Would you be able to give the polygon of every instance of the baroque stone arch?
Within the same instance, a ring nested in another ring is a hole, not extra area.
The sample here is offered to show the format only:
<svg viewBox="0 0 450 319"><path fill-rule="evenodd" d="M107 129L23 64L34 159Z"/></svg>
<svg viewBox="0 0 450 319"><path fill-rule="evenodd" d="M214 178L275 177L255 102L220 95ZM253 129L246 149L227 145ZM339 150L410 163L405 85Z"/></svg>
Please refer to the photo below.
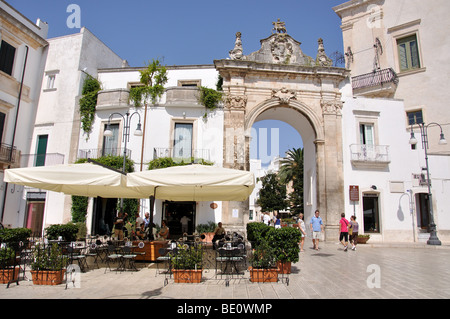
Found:
<svg viewBox="0 0 450 319"><path fill-rule="evenodd" d="M301 102L296 100L290 100L288 104L279 103L281 102L276 99L272 99L264 101L255 107L246 115L245 122L245 127L246 135L248 135L251 128L255 122L258 116L267 111L274 108L282 107L286 108L290 108L300 113L307 119L315 133L316 137L315 140L323 140L324 138L323 124L320 117L316 114L312 108Z"/></svg>

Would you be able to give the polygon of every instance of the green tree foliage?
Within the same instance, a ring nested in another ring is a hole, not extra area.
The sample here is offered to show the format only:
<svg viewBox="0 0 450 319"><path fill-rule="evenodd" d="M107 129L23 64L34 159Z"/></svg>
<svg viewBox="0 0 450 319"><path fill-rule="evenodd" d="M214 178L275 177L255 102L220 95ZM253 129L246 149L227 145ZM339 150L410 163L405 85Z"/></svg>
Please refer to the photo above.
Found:
<svg viewBox="0 0 450 319"><path fill-rule="evenodd" d="M101 89L101 85L99 81L91 76L89 74L85 79L83 85L82 92L82 96L79 102L79 107L82 127L83 131L87 134L88 138L91 131L95 113L96 109L98 93Z"/></svg>
<svg viewBox="0 0 450 319"><path fill-rule="evenodd" d="M292 181L293 185L293 192L289 194L288 199L291 208L291 212L297 215L297 214L302 213L304 209L303 204L303 190L304 168L304 154L302 148L295 148L288 151L285 158L281 160L280 164L279 176L282 183L287 184Z"/></svg>
<svg viewBox="0 0 450 319"><path fill-rule="evenodd" d="M281 183L277 175L273 173L269 173L260 179L262 183L262 187L259 192L259 199L256 201L263 211L279 211L287 208L286 193L286 186Z"/></svg>
<svg viewBox="0 0 450 319"><path fill-rule="evenodd" d="M164 86L168 80L167 71L166 67L161 65L161 62L157 59L153 59L152 62L149 62L145 69L140 71L140 82L144 85L133 87L130 91L130 101L133 101L134 107L139 107L149 99L154 104L161 96L164 92Z"/></svg>

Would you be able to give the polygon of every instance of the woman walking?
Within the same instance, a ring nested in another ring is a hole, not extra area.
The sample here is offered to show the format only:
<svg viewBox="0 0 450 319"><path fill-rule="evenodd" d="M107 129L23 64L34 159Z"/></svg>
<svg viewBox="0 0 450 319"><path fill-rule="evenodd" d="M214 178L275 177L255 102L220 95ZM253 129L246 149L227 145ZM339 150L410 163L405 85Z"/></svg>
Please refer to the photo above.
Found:
<svg viewBox="0 0 450 319"><path fill-rule="evenodd" d="M352 244L352 250L356 250L357 240L358 236L359 226L358 222L356 222L356 216L351 216L350 224L349 227L351 230L350 241Z"/></svg>

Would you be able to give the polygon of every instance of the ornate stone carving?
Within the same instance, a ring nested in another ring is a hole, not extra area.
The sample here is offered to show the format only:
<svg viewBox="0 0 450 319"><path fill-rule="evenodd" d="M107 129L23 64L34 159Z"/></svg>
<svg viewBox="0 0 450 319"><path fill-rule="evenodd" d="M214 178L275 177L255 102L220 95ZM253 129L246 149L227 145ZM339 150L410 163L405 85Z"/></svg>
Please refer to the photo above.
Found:
<svg viewBox="0 0 450 319"><path fill-rule="evenodd" d="M271 51L273 59L273 63L282 63L289 64L292 56L293 54L293 48L292 43L289 42L285 35L286 34L278 34L271 40L270 45Z"/></svg>
<svg viewBox="0 0 450 319"><path fill-rule="evenodd" d="M321 66L331 66L333 65L333 61L329 58L326 55L323 43L323 39L321 38L319 38L318 43L319 44L317 57L316 58L316 63Z"/></svg>
<svg viewBox="0 0 450 319"><path fill-rule="evenodd" d="M287 33L285 25L285 22L280 21L280 19L277 19L277 21L272 23L274 27L272 31L272 33Z"/></svg>
<svg viewBox="0 0 450 319"><path fill-rule="evenodd" d="M246 95L235 95L227 94L225 97L225 107L229 109L245 109L247 103L247 99L248 99Z"/></svg>
<svg viewBox="0 0 450 319"><path fill-rule="evenodd" d="M339 115L343 114L341 112L343 105L341 101L333 100L323 100L321 101L322 113L325 115Z"/></svg>
<svg viewBox="0 0 450 319"><path fill-rule="evenodd" d="M279 90L272 90L272 98L280 99L279 100L281 104L288 104L290 104L289 103L291 99L296 100L297 93L294 91L290 91L284 87Z"/></svg>
<svg viewBox="0 0 450 319"><path fill-rule="evenodd" d="M236 35L235 45L234 49L229 52L229 55L231 59L236 60L242 60L244 56L243 55L243 51L241 37L241 32L237 32Z"/></svg>

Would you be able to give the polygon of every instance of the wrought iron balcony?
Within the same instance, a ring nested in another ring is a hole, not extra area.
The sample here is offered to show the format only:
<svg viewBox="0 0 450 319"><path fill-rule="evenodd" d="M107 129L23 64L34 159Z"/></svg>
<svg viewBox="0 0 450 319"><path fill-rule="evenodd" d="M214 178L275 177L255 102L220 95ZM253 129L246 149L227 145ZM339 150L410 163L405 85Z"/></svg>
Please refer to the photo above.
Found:
<svg viewBox="0 0 450 319"><path fill-rule="evenodd" d="M123 156L124 149L122 148L101 148L99 149L82 149L78 150L78 154L77 159L85 159L89 158L93 159L97 159L104 156ZM131 156L131 150L127 148L126 153L126 155L129 159Z"/></svg>
<svg viewBox="0 0 450 319"><path fill-rule="evenodd" d="M182 155L178 154L174 154L174 151L175 152L173 148L154 148L153 157L153 159L168 157L174 159L175 161L179 160L180 161L185 161L183 162L189 161L194 162L199 159L210 161L210 150L208 149L203 149L191 150L186 155L186 153Z"/></svg>
<svg viewBox="0 0 450 319"><path fill-rule="evenodd" d="M378 70L365 74L354 77L352 77L352 86L354 94L364 95L383 96L387 96L392 95L395 91L397 87L399 80L397 75L392 68L387 68L389 69Z"/></svg>
<svg viewBox="0 0 450 319"><path fill-rule="evenodd" d="M350 146L351 154L351 160L352 164L356 167L367 168L383 168L387 166L391 162L389 152L389 146L377 145L364 145L354 144Z"/></svg>
<svg viewBox="0 0 450 319"><path fill-rule="evenodd" d="M16 147L6 144L1 143L0 148L0 163L9 165L15 163L18 151L17 151Z"/></svg>
<svg viewBox="0 0 450 319"><path fill-rule="evenodd" d="M20 161L21 167L29 167L44 166L48 166L62 164L64 163L64 155L59 153L48 153L44 154L22 154L20 157Z"/></svg>

